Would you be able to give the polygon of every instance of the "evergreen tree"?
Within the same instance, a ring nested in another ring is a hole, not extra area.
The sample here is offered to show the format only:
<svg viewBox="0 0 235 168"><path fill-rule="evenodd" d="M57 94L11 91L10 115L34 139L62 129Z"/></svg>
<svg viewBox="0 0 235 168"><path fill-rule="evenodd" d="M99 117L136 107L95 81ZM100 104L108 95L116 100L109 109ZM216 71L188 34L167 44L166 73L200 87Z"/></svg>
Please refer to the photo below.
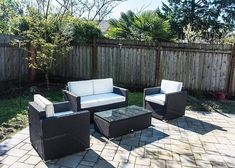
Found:
<svg viewBox="0 0 235 168"><path fill-rule="evenodd" d="M215 1L207 0L168 0L168 5L163 2L162 10L157 9L157 13L164 19L169 19L170 21L171 29L175 35L177 35L179 39L184 39L184 35L183 30L187 25L191 25L192 31L201 32L203 38L208 40L212 43L215 39L219 39L223 37L223 34L226 34L226 32L230 31L234 28L235 18L235 0L213 0Z"/></svg>

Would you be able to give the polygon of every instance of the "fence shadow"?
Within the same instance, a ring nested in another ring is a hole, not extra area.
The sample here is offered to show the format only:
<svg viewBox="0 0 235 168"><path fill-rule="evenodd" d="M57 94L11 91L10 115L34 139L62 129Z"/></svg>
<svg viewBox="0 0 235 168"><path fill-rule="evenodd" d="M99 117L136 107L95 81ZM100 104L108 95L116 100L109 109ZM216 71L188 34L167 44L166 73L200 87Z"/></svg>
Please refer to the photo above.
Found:
<svg viewBox="0 0 235 168"><path fill-rule="evenodd" d="M226 131L228 131L217 125L212 124L204 121L193 118L186 116L182 117L168 122L168 123L179 127L183 129L187 130L203 135L208 133L214 130Z"/></svg>

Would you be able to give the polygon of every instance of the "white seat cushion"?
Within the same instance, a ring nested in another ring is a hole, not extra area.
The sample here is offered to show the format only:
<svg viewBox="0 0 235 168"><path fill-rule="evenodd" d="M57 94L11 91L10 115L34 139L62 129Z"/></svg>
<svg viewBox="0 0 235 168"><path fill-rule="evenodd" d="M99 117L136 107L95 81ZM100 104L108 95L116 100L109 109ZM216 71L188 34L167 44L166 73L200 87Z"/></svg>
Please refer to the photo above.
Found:
<svg viewBox="0 0 235 168"><path fill-rule="evenodd" d="M165 94L161 93L157 94L154 94L146 96L145 99L147 101L155 103L162 105L165 105L165 98L166 98Z"/></svg>
<svg viewBox="0 0 235 168"><path fill-rule="evenodd" d="M160 92L165 94L169 93L180 92L182 89L182 82L179 82L167 80L162 80L161 83L161 90Z"/></svg>
<svg viewBox="0 0 235 168"><path fill-rule="evenodd" d="M68 87L69 91L70 91L76 95L79 96L84 96L93 95L93 81L91 80L85 80L87 81L82 81L68 82Z"/></svg>
<svg viewBox="0 0 235 168"><path fill-rule="evenodd" d="M54 114L54 116L62 116L71 114L75 113L72 111L67 111L63 112L59 112Z"/></svg>
<svg viewBox="0 0 235 168"><path fill-rule="evenodd" d="M52 102L50 102L50 101L39 94L35 94L37 95L34 95L34 102L40 106L41 106L42 109L45 110L46 114L46 117L49 117L54 116L54 107Z"/></svg>
<svg viewBox="0 0 235 168"><path fill-rule="evenodd" d="M98 106L111 104L125 101L126 99L125 97L114 93L106 93L104 94L100 94L89 96L87 96L81 97L81 107L82 109L87 108L94 107Z"/></svg>
<svg viewBox="0 0 235 168"><path fill-rule="evenodd" d="M108 93L112 93L113 91L113 80L112 78L108 78L106 79L99 79L93 80L94 94L94 95L99 94Z"/></svg>

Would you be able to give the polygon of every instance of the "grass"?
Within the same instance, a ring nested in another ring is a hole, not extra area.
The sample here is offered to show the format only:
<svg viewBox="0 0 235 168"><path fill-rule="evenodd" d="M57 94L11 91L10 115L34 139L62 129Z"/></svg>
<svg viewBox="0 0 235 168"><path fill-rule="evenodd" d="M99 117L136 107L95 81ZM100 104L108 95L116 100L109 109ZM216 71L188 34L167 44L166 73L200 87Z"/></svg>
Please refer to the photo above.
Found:
<svg viewBox="0 0 235 168"><path fill-rule="evenodd" d="M33 100L33 96L31 95L29 96L24 96L21 100L20 98L6 99L1 99L0 102L0 140L8 137L13 133L27 126L28 125L28 121L27 110L28 102ZM53 102L57 102L62 101L62 92L60 91L48 91L41 95L43 95L51 101Z"/></svg>
<svg viewBox="0 0 235 168"><path fill-rule="evenodd" d="M21 108L20 105L20 100L19 98L9 99L0 99L0 140L5 138L7 137L18 130L19 130L27 126L28 122L27 113L27 108L28 102L33 100L33 95L28 95L30 96L24 96L21 100ZM227 102L223 102L203 99L197 99L191 96L188 96L186 110L199 111L217 112L226 113L235 113L233 109L235 109L235 104ZM135 105L142 106L143 102L143 93L139 92L130 92L129 95L129 105ZM63 100L62 92L57 90L55 91L49 91L42 93L41 94L53 102L58 102ZM4 136L1 135L3 134Z"/></svg>

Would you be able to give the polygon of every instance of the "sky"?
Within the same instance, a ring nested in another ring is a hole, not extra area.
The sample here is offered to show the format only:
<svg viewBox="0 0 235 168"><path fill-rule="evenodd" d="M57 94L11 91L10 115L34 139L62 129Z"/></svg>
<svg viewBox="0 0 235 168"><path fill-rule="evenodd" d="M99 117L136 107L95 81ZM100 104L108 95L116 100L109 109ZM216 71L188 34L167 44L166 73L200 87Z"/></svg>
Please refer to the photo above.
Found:
<svg viewBox="0 0 235 168"><path fill-rule="evenodd" d="M119 19L118 18L120 17L120 13L123 12L125 12L129 10L136 11L138 12L139 11L142 9L147 10L154 10L158 7L161 7L162 3L161 2L167 3L167 0L128 0L124 2L121 2L117 7L113 9L111 16L113 18Z"/></svg>

